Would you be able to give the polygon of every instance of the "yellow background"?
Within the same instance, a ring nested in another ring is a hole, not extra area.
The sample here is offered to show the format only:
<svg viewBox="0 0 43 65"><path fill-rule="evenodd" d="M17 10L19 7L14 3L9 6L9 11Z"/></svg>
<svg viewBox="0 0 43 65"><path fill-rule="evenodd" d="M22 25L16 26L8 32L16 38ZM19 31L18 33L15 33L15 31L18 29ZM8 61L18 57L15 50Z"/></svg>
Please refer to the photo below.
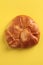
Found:
<svg viewBox="0 0 43 65"><path fill-rule="evenodd" d="M0 65L43 65L43 0L0 0ZM38 44L39 45L37 45L30 49L12 49L8 48L8 46L4 43L3 38L3 33L6 28L6 27L10 20L11 20L16 16L18 15L28 15L32 17L37 23L39 27L40 31L40 40Z"/></svg>

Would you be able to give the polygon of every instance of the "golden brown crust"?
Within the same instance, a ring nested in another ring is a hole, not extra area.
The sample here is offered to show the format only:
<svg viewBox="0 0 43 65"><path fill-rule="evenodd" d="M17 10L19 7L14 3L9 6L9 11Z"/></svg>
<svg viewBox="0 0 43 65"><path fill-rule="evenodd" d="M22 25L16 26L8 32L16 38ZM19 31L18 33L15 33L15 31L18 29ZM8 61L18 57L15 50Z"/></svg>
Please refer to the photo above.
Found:
<svg viewBox="0 0 43 65"><path fill-rule="evenodd" d="M40 35L40 32L37 25L33 20L31 17L23 15L19 15L21 16L17 16L14 20L13 18L11 25L7 28L9 29L6 29L5 34L6 39L9 45L10 46L14 48L18 47L22 48L20 47L24 48L25 47L30 47L38 43Z"/></svg>

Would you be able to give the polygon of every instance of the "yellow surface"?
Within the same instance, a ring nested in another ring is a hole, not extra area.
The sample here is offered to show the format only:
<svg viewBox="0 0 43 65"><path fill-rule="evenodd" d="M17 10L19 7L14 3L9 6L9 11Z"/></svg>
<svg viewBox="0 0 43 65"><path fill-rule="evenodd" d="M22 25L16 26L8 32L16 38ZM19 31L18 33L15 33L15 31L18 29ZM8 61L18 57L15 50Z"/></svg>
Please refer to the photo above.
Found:
<svg viewBox="0 0 43 65"><path fill-rule="evenodd" d="M43 0L0 0L0 65L43 65ZM27 15L28 15L32 17L37 23L39 27L41 35L40 33L40 40L38 44L39 45L37 45L34 47L30 49L20 49L22 50L18 49L13 49L7 48L9 47L5 44L7 43L4 43L3 38L3 33L6 28L6 27L10 20L12 20L15 16L20 15L24 15L22 14Z"/></svg>

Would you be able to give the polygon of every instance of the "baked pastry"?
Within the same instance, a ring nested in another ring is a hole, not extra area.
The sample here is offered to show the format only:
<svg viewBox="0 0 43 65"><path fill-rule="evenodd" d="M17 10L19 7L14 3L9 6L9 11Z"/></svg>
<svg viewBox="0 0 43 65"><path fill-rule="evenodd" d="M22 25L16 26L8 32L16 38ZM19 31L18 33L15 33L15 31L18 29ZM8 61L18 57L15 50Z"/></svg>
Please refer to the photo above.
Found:
<svg viewBox="0 0 43 65"><path fill-rule="evenodd" d="M18 16L13 19L10 24L5 31L5 38L10 47L15 48L24 48L33 46L37 44L39 40L40 36L40 32L38 27L34 20L30 17L25 15L22 15Z"/></svg>

